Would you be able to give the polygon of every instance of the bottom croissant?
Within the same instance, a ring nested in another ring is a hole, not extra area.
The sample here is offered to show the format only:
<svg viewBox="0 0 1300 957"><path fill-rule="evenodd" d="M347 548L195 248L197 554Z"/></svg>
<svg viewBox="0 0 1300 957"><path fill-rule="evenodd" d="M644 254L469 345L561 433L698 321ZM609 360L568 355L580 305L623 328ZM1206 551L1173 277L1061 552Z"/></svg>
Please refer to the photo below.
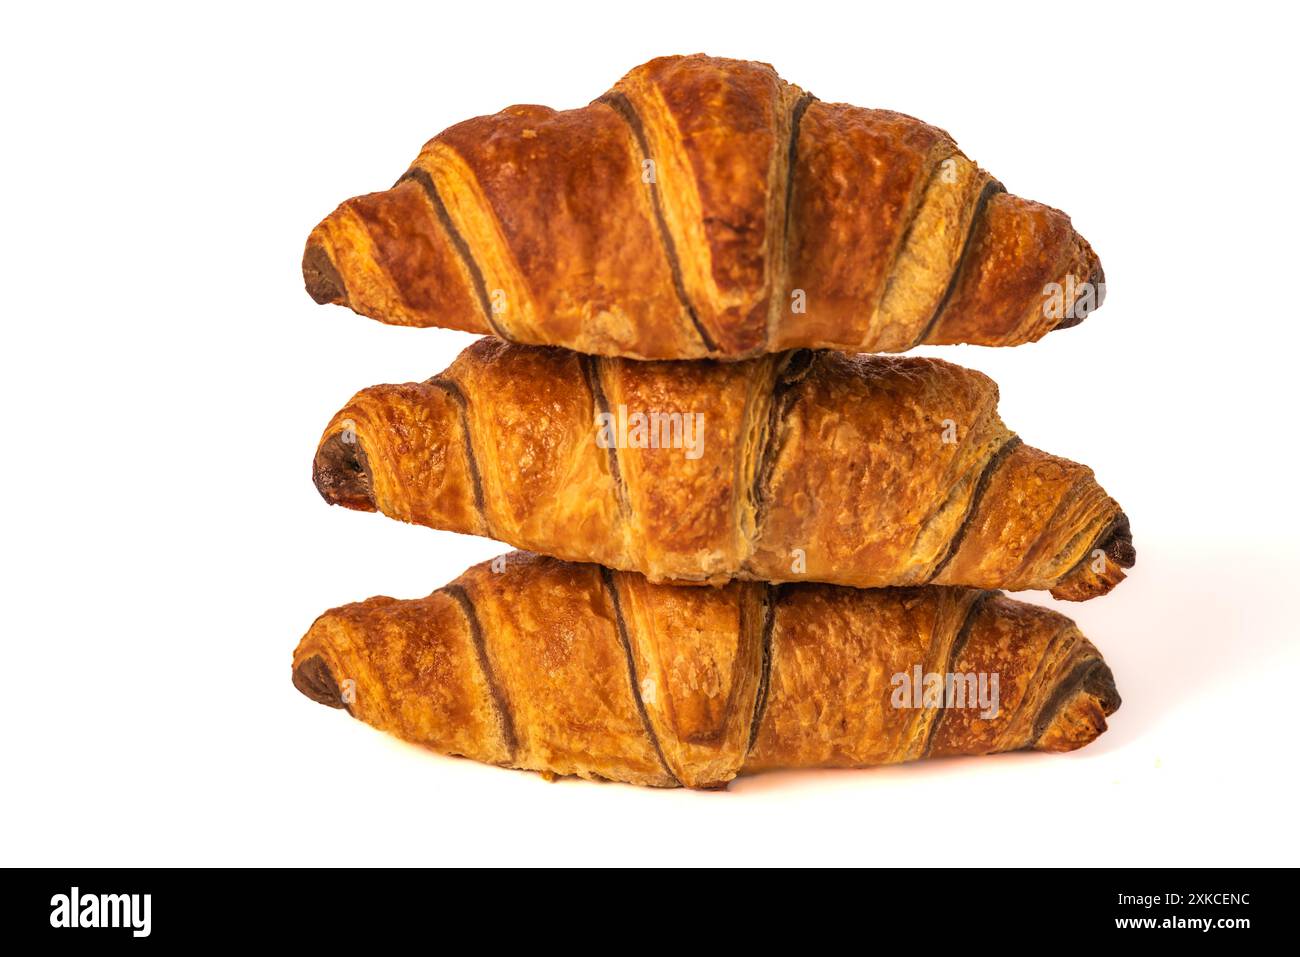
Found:
<svg viewBox="0 0 1300 957"><path fill-rule="evenodd" d="M1069 751L1094 741L1120 703L1112 675L1097 650L1065 616L986 591L940 586L866 590L821 584L732 583L720 588L655 585L638 575L517 552L475 567L426 598L407 601L378 597L325 612L295 650L292 681L303 694L407 740L447 753L514 768L664 787L721 788L738 774L779 768L862 767L939 756L984 754L1020 749Z"/></svg>

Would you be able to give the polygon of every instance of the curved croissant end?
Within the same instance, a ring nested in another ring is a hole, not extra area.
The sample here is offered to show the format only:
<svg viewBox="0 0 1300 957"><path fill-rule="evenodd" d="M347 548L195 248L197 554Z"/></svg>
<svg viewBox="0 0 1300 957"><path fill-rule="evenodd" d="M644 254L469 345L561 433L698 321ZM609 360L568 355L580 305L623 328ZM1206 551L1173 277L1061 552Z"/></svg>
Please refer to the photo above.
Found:
<svg viewBox="0 0 1300 957"><path fill-rule="evenodd" d="M317 489L327 503L364 511L377 511L373 483L373 475L368 456L355 432L344 429L325 434L313 461L312 479Z"/></svg>
<svg viewBox="0 0 1300 957"><path fill-rule="evenodd" d="M1101 302L1103 275L1097 256L1062 211L1015 196L960 152L948 133L903 114L821 101L779 77L768 64L696 56L658 58L631 71L608 93L579 110L516 106L452 126L430 141L392 189L346 200L311 232L302 262L305 286L317 303L335 303L387 323L491 333L510 341L641 359L740 358L801 347L896 353L922 343L1021 344L1079 323Z"/></svg>
<svg viewBox="0 0 1300 957"><path fill-rule="evenodd" d="M1064 752L1076 750L1090 743L1107 729L1106 719L1119 708L1121 701L1110 667L1098 658L1083 663L1066 679L1035 724L1033 750Z"/></svg>
<svg viewBox="0 0 1300 957"><path fill-rule="evenodd" d="M1136 553L1128 516L1121 511L1075 567L1049 590L1053 597L1061 600L1082 601L1107 593L1126 577L1125 570L1133 567L1136 561Z"/></svg>
<svg viewBox="0 0 1300 957"><path fill-rule="evenodd" d="M294 687L311 700L339 710L345 708L341 690L328 665L320 655L313 655L300 662L295 662L292 673L292 680Z"/></svg>
<svg viewBox="0 0 1300 957"><path fill-rule="evenodd" d="M342 279L323 245L309 244L306 249L303 260L303 272L306 289L313 299L319 304L332 303L342 305L348 305L346 289Z"/></svg>

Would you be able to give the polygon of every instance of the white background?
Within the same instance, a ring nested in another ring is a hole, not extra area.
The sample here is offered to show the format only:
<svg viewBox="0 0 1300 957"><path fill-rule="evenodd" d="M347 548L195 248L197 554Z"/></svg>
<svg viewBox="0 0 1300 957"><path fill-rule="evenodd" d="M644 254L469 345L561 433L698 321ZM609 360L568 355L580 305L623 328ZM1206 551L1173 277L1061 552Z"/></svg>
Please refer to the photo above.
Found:
<svg viewBox="0 0 1300 957"><path fill-rule="evenodd" d="M582 863L1123 864L1296 864L1296 667L1297 165L1294 24L1243 2L1213 13L1186 5L894 4L693 3L240 6L6 7L3 115L3 542L0 863L45 865ZM424 753L306 700L289 685L290 652L321 610L374 594L419 597L504 547L324 505L308 479L315 443L329 416L362 386L430 377L471 340L453 331L396 329L313 303L302 289L299 261L306 232L342 198L391 185L427 138L454 122L517 102L579 107L649 57L694 51L766 61L819 98L902 110L942 127L1013 192L1065 209L1103 257L1108 304L1081 326L1022 349L926 349L992 374L1001 384L1003 417L1027 442L1090 464L1132 518L1140 560L1130 579L1103 600L1064 606L1108 656L1125 702L1105 736L1076 755L1019 754L855 772L780 773L738 780L727 793L666 792L537 777Z"/></svg>

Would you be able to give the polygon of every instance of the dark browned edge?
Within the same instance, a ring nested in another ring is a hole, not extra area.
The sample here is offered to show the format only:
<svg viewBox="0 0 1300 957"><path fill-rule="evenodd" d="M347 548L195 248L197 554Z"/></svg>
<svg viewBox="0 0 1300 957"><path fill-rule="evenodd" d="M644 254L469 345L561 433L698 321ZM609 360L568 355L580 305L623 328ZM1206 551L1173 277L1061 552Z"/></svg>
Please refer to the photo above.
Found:
<svg viewBox="0 0 1300 957"><path fill-rule="evenodd" d="M332 708L346 710L351 714L351 709L342 699L341 691L328 666L320 655L314 655L305 660L292 670L292 682L294 687L311 700Z"/></svg>
<svg viewBox="0 0 1300 957"><path fill-rule="evenodd" d="M791 112L789 139L787 146L787 164L782 235L781 261L784 267L780 275L788 277L789 271L788 261L789 257L791 225L798 153L798 142L803 115L807 109L817 98L809 92L804 92L794 105ZM770 343L771 329L770 324L766 330L767 335L764 344L764 352ZM776 289L773 294L784 296L789 290Z"/></svg>
<svg viewBox="0 0 1300 957"><path fill-rule="evenodd" d="M798 155L798 142L802 118L808 107L818 99L813 94L806 92L796 101L791 114L791 125L787 150L787 177L785 193L785 230L788 237L790 220L792 212L792 200L795 183L795 171Z"/></svg>
<svg viewBox="0 0 1300 957"><path fill-rule="evenodd" d="M955 557L966 534L969 526L975 516L995 472L1013 450L1023 443L1018 436L1012 435L989 459L977 480L976 486L961 523L951 539L947 550L926 580L931 583Z"/></svg>
<svg viewBox="0 0 1300 957"><path fill-rule="evenodd" d="M373 489L373 473L366 453L355 436L351 442L344 440L344 432L336 432L324 441L313 460L312 479L319 493L327 503L359 510L374 511L376 507Z"/></svg>
<svg viewBox="0 0 1300 957"><path fill-rule="evenodd" d="M1113 521L1108 529L1100 535L1092 550L1101 548L1108 557L1122 568L1132 568L1136 561L1136 550L1132 540L1131 524L1127 515L1122 510Z"/></svg>
<svg viewBox="0 0 1300 957"><path fill-rule="evenodd" d="M700 320L697 312L686 291L680 260L663 211L656 172L656 181L650 185L652 204L659 235L669 263L675 290L681 304L685 308L696 331L708 352L714 354L717 350L717 344ZM611 107L626 123L634 136L643 159L652 159L641 119L628 98L622 92L610 91L595 101Z"/></svg>
<svg viewBox="0 0 1300 957"><path fill-rule="evenodd" d="M593 409L599 414L611 414L609 403L600 380L600 362L599 357L583 354L578 354L580 366L585 382L592 397ZM621 512L625 519L631 516L631 503L622 474L618 456L617 441L606 450L609 464ZM593 427L596 416L593 414Z"/></svg>
<svg viewBox="0 0 1300 957"><path fill-rule="evenodd" d="M433 207L440 222L450 238L459 257L470 274L477 298L487 325L497 337L510 341L509 337L495 320L484 276L467 242L453 222L430 175L420 167L413 167L398 180L396 185L408 179L415 181L421 186Z"/></svg>
<svg viewBox="0 0 1300 957"><path fill-rule="evenodd" d="M1136 561L1136 550L1133 542L1130 522L1128 516L1121 510L1115 518L1102 529L1080 559L1055 581L1054 586L1064 582L1090 561L1092 555L1097 549L1101 549L1109 559L1124 569L1132 568Z"/></svg>
<svg viewBox="0 0 1300 957"><path fill-rule="evenodd" d="M751 753L757 740L762 720L765 714L769 696L772 655L772 643L774 630L776 609L783 592L783 585L766 583L765 610L762 632L762 651L759 684L756 692L754 710L745 755Z"/></svg>
<svg viewBox="0 0 1300 957"><path fill-rule="evenodd" d="M1065 705L1080 689L1097 698L1105 716L1110 717L1122 704L1111 670L1101 658L1093 657L1077 663L1055 689L1036 716L1032 726L1030 741L1025 747L1034 748L1046 730L1055 719Z"/></svg>
<svg viewBox="0 0 1300 957"><path fill-rule="evenodd" d="M933 314L920 333L908 348L914 348L923 343L938 324L956 290L967 263L976 233L983 219L989 201L993 196L1006 191L1004 186L998 180L990 179L983 187L978 198L968 226L956 267L942 296Z"/></svg>
<svg viewBox="0 0 1300 957"><path fill-rule="evenodd" d="M436 376L426 381L426 384L439 388L451 396L458 406L463 435L463 446L470 474L476 510L485 531L490 534L491 526L486 509L483 485L473 445L467 397L456 383L440 376Z"/></svg>
<svg viewBox="0 0 1300 957"><path fill-rule="evenodd" d="M326 250L322 246L313 243L308 245L304 253L302 264L302 271L306 290L316 303L321 304L335 303L342 304L347 303L346 287L337 269Z"/></svg>
<svg viewBox="0 0 1300 957"><path fill-rule="evenodd" d="M631 690L638 713L658 759L665 773L680 787L682 783L669 766L662 750L660 742L648 715L642 696L637 674L635 660L618 589L611 570L603 565L599 566L602 582L607 593L614 611L617 633L624 653Z"/></svg>
<svg viewBox="0 0 1300 957"><path fill-rule="evenodd" d="M476 656L500 721L503 738L509 753L509 761L514 762L518 749L518 741L509 702L494 672L486 648L484 633L470 597L462 585L451 583L439 589L454 599L461 609L469 628Z"/></svg>
<svg viewBox="0 0 1300 957"><path fill-rule="evenodd" d="M944 667L941 673L946 675L952 672L953 667L969 638L977 617L990 599L1001 595L1001 591L991 590L984 590L971 603L950 647ZM947 707L942 707L928 729L922 758L930 755L937 732L948 712Z"/></svg>
<svg viewBox="0 0 1300 957"><path fill-rule="evenodd" d="M787 353L777 373L761 448L754 473L751 497L755 504L754 526L756 539L760 533L767 506L767 489L780 447L782 424L797 400L793 390L808 374L817 355L813 350L801 349Z"/></svg>
<svg viewBox="0 0 1300 957"><path fill-rule="evenodd" d="M1093 285L1097 291L1096 301L1091 311L1078 315L1064 317L1049 331L1057 331L1074 327L1080 324L1094 312L1101 307L1104 301L1104 292L1105 274L1100 262L1098 261L1087 279L1087 283Z"/></svg>

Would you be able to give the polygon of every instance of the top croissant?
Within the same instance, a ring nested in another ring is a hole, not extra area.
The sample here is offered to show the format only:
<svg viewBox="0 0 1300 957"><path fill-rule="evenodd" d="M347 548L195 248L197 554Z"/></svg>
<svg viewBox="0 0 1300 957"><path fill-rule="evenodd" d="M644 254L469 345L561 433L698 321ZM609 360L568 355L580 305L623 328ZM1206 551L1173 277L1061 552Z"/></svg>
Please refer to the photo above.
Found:
<svg viewBox="0 0 1300 957"><path fill-rule="evenodd" d="M824 102L782 79L766 64L693 55L658 58L636 68L589 106L567 112L526 104L457 124L430 140L392 189L347 200L311 232L302 263L307 289L318 303L338 303L383 322L491 333L507 340L641 359L736 359L799 347L898 353L919 344L1017 345L1078 323L1100 301L1104 277L1097 257L1062 212L1012 195L960 152L947 133L903 114Z"/></svg>

